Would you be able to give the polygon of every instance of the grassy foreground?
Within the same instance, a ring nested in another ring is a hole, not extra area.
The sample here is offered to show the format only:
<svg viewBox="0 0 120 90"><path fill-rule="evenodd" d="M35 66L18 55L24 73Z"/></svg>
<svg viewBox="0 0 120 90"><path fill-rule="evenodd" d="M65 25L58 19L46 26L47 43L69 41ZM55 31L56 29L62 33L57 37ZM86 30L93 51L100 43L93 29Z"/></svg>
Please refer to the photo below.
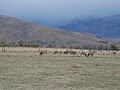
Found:
<svg viewBox="0 0 120 90"><path fill-rule="evenodd" d="M81 56L82 57L58 56L54 56L50 55L46 56L33 55L5 54L0 54L0 90L120 90L120 57L118 56L105 56L93 57L89 57L89 58Z"/></svg>

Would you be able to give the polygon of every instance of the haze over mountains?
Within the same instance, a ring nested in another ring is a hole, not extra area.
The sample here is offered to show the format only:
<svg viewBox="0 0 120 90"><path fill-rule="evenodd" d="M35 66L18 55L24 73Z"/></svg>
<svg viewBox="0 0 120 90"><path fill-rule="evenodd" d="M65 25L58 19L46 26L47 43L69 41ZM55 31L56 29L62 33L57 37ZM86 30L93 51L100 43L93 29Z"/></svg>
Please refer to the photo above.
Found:
<svg viewBox="0 0 120 90"><path fill-rule="evenodd" d="M115 16L111 16L100 18L89 18L83 19L81 20L77 18L78 19L75 19L68 23L64 25L60 26L59 27L59 28L64 29L65 29L76 32L85 32L95 34L99 36L111 39L120 39L120 15L113 15Z"/></svg>
<svg viewBox="0 0 120 90"><path fill-rule="evenodd" d="M36 24L22 20L12 17L0 15L0 40L13 41L18 41L22 40L27 41L32 41L44 44L53 43L57 45L62 45L68 43L72 45L87 44L87 43L96 44L108 44L112 42L108 41L107 40L102 38L95 35L85 33L81 33L73 32L69 31L56 28L42 25Z"/></svg>

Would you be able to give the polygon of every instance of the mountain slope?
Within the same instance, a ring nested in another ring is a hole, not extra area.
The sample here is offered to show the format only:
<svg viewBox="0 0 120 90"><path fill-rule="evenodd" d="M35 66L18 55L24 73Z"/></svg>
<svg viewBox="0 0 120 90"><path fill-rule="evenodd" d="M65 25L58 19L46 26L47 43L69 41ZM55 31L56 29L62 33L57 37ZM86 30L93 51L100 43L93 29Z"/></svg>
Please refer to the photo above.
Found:
<svg viewBox="0 0 120 90"><path fill-rule="evenodd" d="M105 44L112 43L108 41L107 40L96 36L91 34L84 33L80 33L72 32L68 31L55 28L47 26L35 24L22 20L12 17L4 16L0 16L0 40L13 41L25 40L26 41L32 41L37 42L43 44L53 43L57 45L62 45L68 43L71 45L77 45L87 43L95 44L99 44L101 43Z"/></svg>
<svg viewBox="0 0 120 90"><path fill-rule="evenodd" d="M120 15L114 15L116 16L112 16L101 18L90 18L82 20L80 20L76 19L65 25L58 27L62 29L67 29L73 31L82 32L86 32L98 35L102 37L108 38L111 39L120 38Z"/></svg>

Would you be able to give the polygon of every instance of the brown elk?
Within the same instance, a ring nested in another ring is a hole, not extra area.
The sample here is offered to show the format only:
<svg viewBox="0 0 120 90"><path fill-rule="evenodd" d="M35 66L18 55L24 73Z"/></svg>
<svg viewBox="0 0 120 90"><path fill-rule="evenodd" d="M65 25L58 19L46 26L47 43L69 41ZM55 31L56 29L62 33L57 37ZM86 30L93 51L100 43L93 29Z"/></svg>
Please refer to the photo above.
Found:
<svg viewBox="0 0 120 90"><path fill-rule="evenodd" d="M39 55L47 54L47 50L40 50L39 53L40 51Z"/></svg>
<svg viewBox="0 0 120 90"><path fill-rule="evenodd" d="M39 55L43 55L43 51L40 51Z"/></svg>
<svg viewBox="0 0 120 90"><path fill-rule="evenodd" d="M54 55L59 53L57 49L55 52L54 50Z"/></svg>
<svg viewBox="0 0 120 90"><path fill-rule="evenodd" d="M113 54L114 55L118 54L114 51Z"/></svg>
<svg viewBox="0 0 120 90"><path fill-rule="evenodd" d="M80 55L85 55L87 57L92 56L93 57L95 53L95 50L91 51L90 49L88 53L86 53L86 52L82 50L80 53Z"/></svg>
<svg viewBox="0 0 120 90"><path fill-rule="evenodd" d="M63 52L65 53L63 54L68 54L69 52L69 50L67 50Z"/></svg>
<svg viewBox="0 0 120 90"><path fill-rule="evenodd" d="M86 52L82 50L80 53L80 55L85 55L86 56L88 54L84 53Z"/></svg>
<svg viewBox="0 0 120 90"><path fill-rule="evenodd" d="M86 56L87 57L91 56L92 58L96 52L94 51L96 50L91 51L90 49L89 52Z"/></svg>
<svg viewBox="0 0 120 90"><path fill-rule="evenodd" d="M6 51L5 47L2 47L2 52L5 53Z"/></svg>
<svg viewBox="0 0 120 90"><path fill-rule="evenodd" d="M73 55L77 54L77 52L75 51L70 51L69 53Z"/></svg>

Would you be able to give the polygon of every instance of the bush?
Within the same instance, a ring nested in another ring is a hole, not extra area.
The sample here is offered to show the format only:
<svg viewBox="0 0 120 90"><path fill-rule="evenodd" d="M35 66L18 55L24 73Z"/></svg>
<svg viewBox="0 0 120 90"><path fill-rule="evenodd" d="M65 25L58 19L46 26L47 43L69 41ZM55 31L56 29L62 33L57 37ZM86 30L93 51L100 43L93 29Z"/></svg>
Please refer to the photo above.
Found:
<svg viewBox="0 0 120 90"><path fill-rule="evenodd" d="M18 46L20 47L24 47L25 45L25 41L22 41L22 40L18 42Z"/></svg>
<svg viewBox="0 0 120 90"><path fill-rule="evenodd" d="M111 44L111 50L118 50L117 46L113 44Z"/></svg>

